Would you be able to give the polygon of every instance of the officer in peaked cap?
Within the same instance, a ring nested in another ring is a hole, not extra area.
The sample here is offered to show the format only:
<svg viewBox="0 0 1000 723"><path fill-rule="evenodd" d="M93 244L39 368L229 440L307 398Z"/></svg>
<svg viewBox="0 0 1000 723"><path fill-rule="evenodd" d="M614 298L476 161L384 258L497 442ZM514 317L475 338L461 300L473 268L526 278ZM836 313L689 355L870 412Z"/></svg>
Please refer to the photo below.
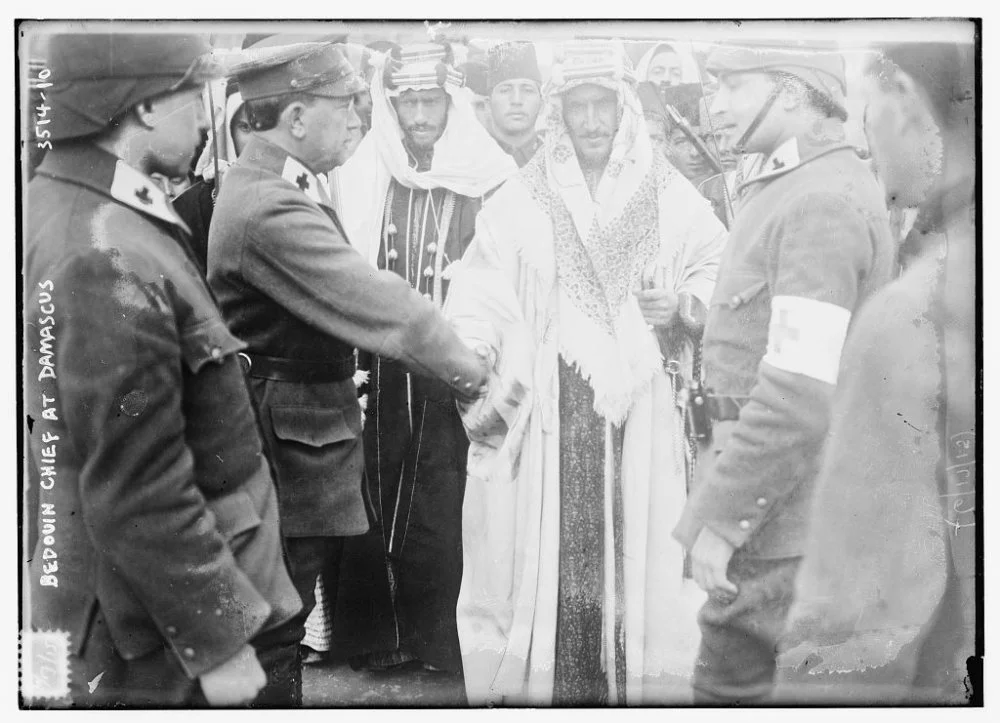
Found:
<svg viewBox="0 0 1000 723"><path fill-rule="evenodd" d="M692 577L710 595L700 612L701 643L692 683L697 702L760 703L768 701L774 686L777 647L793 595L794 579L802 558L819 459L828 428L841 351L854 314L894 273L894 246L882 194L872 174L843 137L843 63L838 55L820 49L743 47L719 49L707 64L719 77L719 89L711 103L723 126L731 126L744 152L763 154L762 171L734 189L739 201L709 310L703 345L705 393L694 395L711 420L696 477L674 536L690 551Z"/></svg>
<svg viewBox="0 0 1000 723"><path fill-rule="evenodd" d="M243 51L244 59L231 68L231 75L238 79L243 97L248 102L300 93L329 98L349 98L366 89L366 85L336 44L321 42L304 42L287 45L255 45Z"/></svg>
<svg viewBox="0 0 1000 723"><path fill-rule="evenodd" d="M289 620L302 608L283 561L276 491L237 354L246 346L228 331L190 250L185 226L149 174L183 175L207 125L200 83L214 75L205 40L196 36L121 33L53 36L48 51L53 84L47 98L51 148L28 187L24 252L26 381L25 404L30 425L29 514L37 516L43 536L32 541L30 629L67 631L71 648L71 704L75 706L234 706L251 702L266 680L254 648L263 633Z"/></svg>
<svg viewBox="0 0 1000 723"><path fill-rule="evenodd" d="M354 381L356 348L382 354L446 383L465 399L478 395L486 377L483 359L463 345L439 310L394 273L376 270L351 246L330 197L326 174L352 154L360 124L353 97L366 86L334 44L310 43L249 50L234 68L255 133L222 185L209 234L208 275L232 334L248 343L245 360L253 392L260 406L262 429L274 455L286 552L293 581L305 605L300 614L272 634L277 653L261 705L289 707L301 704L301 660L298 653L306 619L315 605L314 589L320 571L338 571L345 538L367 532L368 518L362 492L361 414Z"/></svg>

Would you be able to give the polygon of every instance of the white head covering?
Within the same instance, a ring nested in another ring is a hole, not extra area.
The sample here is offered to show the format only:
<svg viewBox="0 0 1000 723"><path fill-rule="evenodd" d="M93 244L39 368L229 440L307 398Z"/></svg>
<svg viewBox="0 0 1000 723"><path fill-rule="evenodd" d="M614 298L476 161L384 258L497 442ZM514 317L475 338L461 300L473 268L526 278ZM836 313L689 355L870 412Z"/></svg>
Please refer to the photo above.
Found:
<svg viewBox="0 0 1000 723"><path fill-rule="evenodd" d="M372 127L350 160L334 172L341 213L349 241L374 263L378 250L387 191L392 178L408 188L429 190L443 187L461 196L481 197L518 171L512 157L504 153L475 117L470 90L459 85L453 71L446 66L443 86L439 81L438 58L422 59L405 65L390 76L397 88L386 89L383 72L389 56L380 54L373 58L375 69L371 84L372 107ZM389 99L405 89L421 90L442 87L450 97L446 129L435 144L430 170L419 172L411 166L397 115Z"/></svg>
<svg viewBox="0 0 1000 723"><path fill-rule="evenodd" d="M660 42L644 54L638 63L636 73L640 81L648 81L649 70L654 58L661 53L670 52L677 54L681 65L681 83L685 84L694 83L699 83L701 78L697 62L691 53L681 49L678 43Z"/></svg>
<svg viewBox="0 0 1000 723"><path fill-rule="evenodd" d="M206 181L211 180L215 177L215 168L214 149L217 141L220 147L218 162L220 174L224 174L228 167L238 159L231 131L232 120L244 103L242 96L238 91L226 97L224 112L217 115L215 127L198 160L195 169L195 175L201 177Z"/></svg>
<svg viewBox="0 0 1000 723"><path fill-rule="evenodd" d="M600 208L615 212L629 199L650 170L653 160L653 150L645 125L642 107L636 91L636 79L628 59L619 43L591 41L584 43L568 43L561 46L550 79L544 88L546 135L542 151L545 155L549 187L561 194L565 188L586 185L563 114L563 93L583 85L592 84L614 91L618 99L620 116L618 130L613 140L610 158L600 181L595 199ZM577 229L581 237L586 239L590 227Z"/></svg>

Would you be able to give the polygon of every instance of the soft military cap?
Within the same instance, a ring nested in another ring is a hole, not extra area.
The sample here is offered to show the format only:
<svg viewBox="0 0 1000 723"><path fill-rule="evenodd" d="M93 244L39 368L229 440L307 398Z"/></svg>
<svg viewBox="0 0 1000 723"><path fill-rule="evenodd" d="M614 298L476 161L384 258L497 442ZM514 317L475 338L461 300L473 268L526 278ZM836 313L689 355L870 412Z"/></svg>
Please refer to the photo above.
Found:
<svg viewBox="0 0 1000 723"><path fill-rule="evenodd" d="M52 108L50 130L53 140L63 140L94 135L106 129L114 118L144 101L163 94L190 88L222 75L222 68L212 60L207 36L174 34L104 33L54 35L48 41L47 55L53 85L46 98Z"/></svg>
<svg viewBox="0 0 1000 723"><path fill-rule="evenodd" d="M715 76L746 72L783 72L799 78L827 97L845 111L844 98L846 91L846 74L843 56L834 50L793 45L784 47L772 45L738 45L717 47L709 56L706 65L706 71Z"/></svg>
<svg viewBox="0 0 1000 723"><path fill-rule="evenodd" d="M241 60L231 68L231 74L237 78L244 101L250 101L302 92L327 97L348 97L365 90L366 84L350 63L335 45L327 43L299 43L291 45L272 47L249 48L241 53Z"/></svg>

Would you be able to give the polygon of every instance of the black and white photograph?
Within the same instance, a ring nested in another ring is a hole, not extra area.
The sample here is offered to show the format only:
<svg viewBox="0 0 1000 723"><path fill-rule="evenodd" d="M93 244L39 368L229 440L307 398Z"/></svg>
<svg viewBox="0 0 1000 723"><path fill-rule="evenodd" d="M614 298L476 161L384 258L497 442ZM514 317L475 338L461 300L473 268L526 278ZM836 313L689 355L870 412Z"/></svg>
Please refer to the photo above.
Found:
<svg viewBox="0 0 1000 723"><path fill-rule="evenodd" d="M17 707L23 710L944 707L982 708L991 697L984 681L983 390L983 19L940 8L935 18L510 20L418 18L273 20L14 19L15 164L11 292L15 296L16 508Z"/></svg>

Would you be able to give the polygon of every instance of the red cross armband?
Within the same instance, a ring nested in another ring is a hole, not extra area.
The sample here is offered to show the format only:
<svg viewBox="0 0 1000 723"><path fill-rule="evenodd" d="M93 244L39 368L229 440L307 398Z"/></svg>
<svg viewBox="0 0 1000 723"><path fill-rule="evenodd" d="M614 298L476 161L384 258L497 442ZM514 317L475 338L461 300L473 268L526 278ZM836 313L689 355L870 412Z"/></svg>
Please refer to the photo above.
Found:
<svg viewBox="0 0 1000 723"><path fill-rule="evenodd" d="M772 300L767 349L763 361L778 369L807 376L814 379L831 384L836 384L841 354L851 317L850 311L838 305L803 297L775 295Z"/></svg>

